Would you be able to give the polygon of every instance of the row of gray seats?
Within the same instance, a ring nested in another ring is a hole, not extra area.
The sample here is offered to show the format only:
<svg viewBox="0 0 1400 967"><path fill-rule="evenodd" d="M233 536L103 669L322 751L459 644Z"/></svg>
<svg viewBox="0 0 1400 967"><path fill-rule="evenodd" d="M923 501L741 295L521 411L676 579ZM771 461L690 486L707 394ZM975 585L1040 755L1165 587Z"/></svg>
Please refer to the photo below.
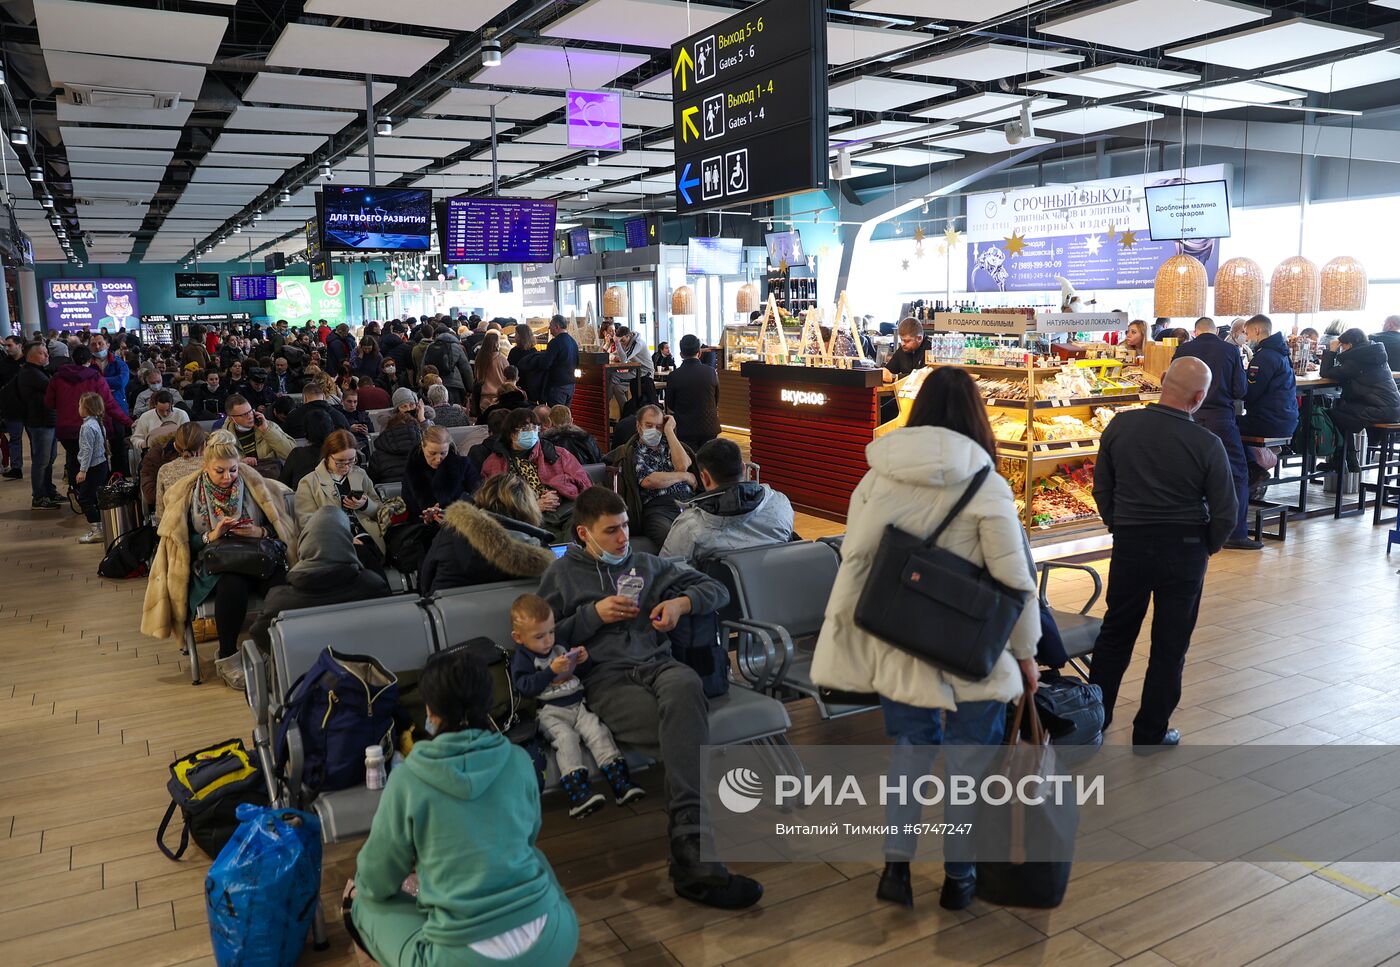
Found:
<svg viewBox="0 0 1400 967"><path fill-rule="evenodd" d="M313 809L321 820L324 840L335 842L367 833L381 792L358 788L322 793L309 804L296 802L301 761L300 736L290 729L288 781L277 782L273 746L285 697L295 680L310 668L328 645L348 653L373 656L398 675L418 672L431 654L480 635L502 644L510 642L509 609L514 598L535 588L535 582L507 582L441 592L426 599L405 595L353 604L310 608L282 614L272 623L270 660L249 640L242 644L242 662L255 721L254 742L269 785L269 794L277 801ZM784 754L790 721L782 702L736 684L727 695L710 701L710 740L713 745L753 743L777 748L773 754ZM547 787L557 783L557 771L551 757ZM629 753L633 765L644 765L646 760Z"/></svg>

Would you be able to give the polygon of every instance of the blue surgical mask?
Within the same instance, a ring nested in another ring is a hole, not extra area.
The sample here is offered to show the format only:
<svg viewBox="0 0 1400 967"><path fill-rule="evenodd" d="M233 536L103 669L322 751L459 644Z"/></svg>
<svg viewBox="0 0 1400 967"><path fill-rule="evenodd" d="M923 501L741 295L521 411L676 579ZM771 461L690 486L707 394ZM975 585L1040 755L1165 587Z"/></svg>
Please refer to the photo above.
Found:
<svg viewBox="0 0 1400 967"><path fill-rule="evenodd" d="M630 544L624 547L623 551L619 553L610 552L605 550L594 540L590 536L590 540L593 544L596 555L600 561L611 566L616 566L625 562L630 555Z"/></svg>
<svg viewBox="0 0 1400 967"><path fill-rule="evenodd" d="M521 450L531 450L536 446L539 441L539 434L537 430L531 430L527 431L522 431L517 434L517 447Z"/></svg>
<svg viewBox="0 0 1400 967"><path fill-rule="evenodd" d="M660 443L662 436L662 431L655 428L648 428L640 432L640 437L643 444L649 447L655 447Z"/></svg>
<svg viewBox="0 0 1400 967"><path fill-rule="evenodd" d="M96 355L99 359L104 359L108 357L109 353L108 349L104 349L97 352Z"/></svg>

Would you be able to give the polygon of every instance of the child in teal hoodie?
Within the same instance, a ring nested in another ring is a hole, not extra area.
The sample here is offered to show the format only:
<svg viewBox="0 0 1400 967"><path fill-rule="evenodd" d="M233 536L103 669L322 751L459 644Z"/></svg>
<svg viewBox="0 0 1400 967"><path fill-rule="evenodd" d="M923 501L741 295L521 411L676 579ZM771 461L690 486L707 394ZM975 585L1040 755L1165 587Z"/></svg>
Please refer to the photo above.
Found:
<svg viewBox="0 0 1400 967"><path fill-rule="evenodd" d="M358 942L385 967L566 965L577 949L577 919L545 856L535 845L541 822L537 779L528 754L491 729L488 718L493 683L484 664L459 648L431 656L419 682L432 741L417 742L404 764L390 774L368 838L358 857L349 925ZM416 871L417 897L404 894L405 880Z"/></svg>

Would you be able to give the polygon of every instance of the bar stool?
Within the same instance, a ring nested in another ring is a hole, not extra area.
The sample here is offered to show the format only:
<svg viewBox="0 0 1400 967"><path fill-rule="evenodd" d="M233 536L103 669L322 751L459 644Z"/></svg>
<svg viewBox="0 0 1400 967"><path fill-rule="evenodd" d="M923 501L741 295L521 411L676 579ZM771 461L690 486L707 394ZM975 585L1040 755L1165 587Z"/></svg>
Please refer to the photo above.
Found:
<svg viewBox="0 0 1400 967"><path fill-rule="evenodd" d="M1377 461L1375 465L1377 476L1375 483L1362 482L1359 486L1359 496L1363 513L1368 492L1375 492L1376 502L1373 514L1373 524L1381 524L1383 511L1389 501L1400 507L1400 423L1384 423L1370 425L1367 431L1370 447L1377 451Z"/></svg>

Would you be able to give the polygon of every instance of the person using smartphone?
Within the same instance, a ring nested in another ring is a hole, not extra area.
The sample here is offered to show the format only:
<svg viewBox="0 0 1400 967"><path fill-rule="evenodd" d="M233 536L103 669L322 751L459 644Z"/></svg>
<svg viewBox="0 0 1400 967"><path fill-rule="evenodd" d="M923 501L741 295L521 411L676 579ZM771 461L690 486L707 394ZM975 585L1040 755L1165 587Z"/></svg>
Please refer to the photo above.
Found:
<svg viewBox="0 0 1400 967"><path fill-rule="evenodd" d="M255 468L263 461L265 467L272 465L272 461L284 461L295 447L294 440L275 424L270 422L242 395L231 393L224 402L225 413L223 422L214 427L227 429L234 435L240 451L240 460L244 465Z"/></svg>
<svg viewBox="0 0 1400 967"><path fill-rule="evenodd" d="M335 430L327 436L321 447L321 460L313 471L301 479L296 489L296 506L299 523L304 528L315 511L324 506L339 507L348 517L358 558L364 568L382 574L385 560L385 540L377 515L380 505L375 489L366 472L358 466L358 454L353 435L347 430Z"/></svg>

